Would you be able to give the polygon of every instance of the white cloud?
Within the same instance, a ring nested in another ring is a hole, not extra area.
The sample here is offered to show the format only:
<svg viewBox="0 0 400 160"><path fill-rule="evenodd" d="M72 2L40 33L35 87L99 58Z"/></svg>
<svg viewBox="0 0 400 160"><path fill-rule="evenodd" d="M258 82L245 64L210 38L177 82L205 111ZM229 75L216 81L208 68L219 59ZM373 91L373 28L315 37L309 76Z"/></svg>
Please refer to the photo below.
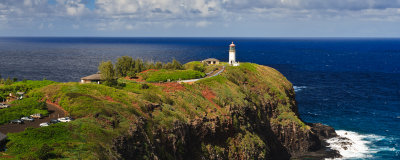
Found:
<svg viewBox="0 0 400 160"><path fill-rule="evenodd" d="M220 23L226 26L238 26L228 24L241 24L243 25L264 22L265 24L271 21L276 21L307 20L311 21L320 20L349 21L353 20L370 21L385 21L392 22L400 20L400 0L246 0L131 0L94 0L94 8L90 9L86 6L87 0L55 0L56 3L49 3L50 0L0 0L0 24L3 28L7 26L10 28L37 28L41 29L63 26L58 23L65 24L70 29L78 30L96 28L97 30L114 31L122 31L140 29L146 29L150 27L157 28L194 27L210 27L210 24ZM54 24L51 27L47 24Z"/></svg>
<svg viewBox="0 0 400 160"><path fill-rule="evenodd" d="M197 22L196 25L198 27L205 27L209 25L210 24L212 23L205 21L199 21L201 22Z"/></svg>
<svg viewBox="0 0 400 160"><path fill-rule="evenodd" d="M125 27L127 30L131 30L134 29L134 26L129 24L130 25L126 25Z"/></svg>
<svg viewBox="0 0 400 160"><path fill-rule="evenodd" d="M24 0L24 4L25 6L29 6L29 8L32 4L32 1L30 0Z"/></svg>

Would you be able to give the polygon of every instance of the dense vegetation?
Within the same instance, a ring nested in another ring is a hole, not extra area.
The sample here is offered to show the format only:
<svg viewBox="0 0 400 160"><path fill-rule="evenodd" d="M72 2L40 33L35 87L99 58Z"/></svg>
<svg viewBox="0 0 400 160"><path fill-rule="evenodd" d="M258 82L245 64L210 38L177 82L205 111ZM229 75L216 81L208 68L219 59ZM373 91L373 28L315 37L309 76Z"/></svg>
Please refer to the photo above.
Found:
<svg viewBox="0 0 400 160"><path fill-rule="evenodd" d="M134 60L132 57L126 56L124 56L119 58L118 57L117 61L115 65L110 61L102 62L100 63L98 68L101 74L102 74L102 78L107 86L118 86L118 82L116 78L127 77L127 76L132 78L136 77L136 74L146 70L153 69L157 69L178 70L182 70L184 69L183 65L178 62L177 60L173 59L172 62L165 63L159 62L153 63L155 62L143 62L143 60L139 59ZM194 72L186 72L189 73L189 74Z"/></svg>
<svg viewBox="0 0 400 160"><path fill-rule="evenodd" d="M209 68L213 66L207 66L207 64L197 61L191 61L193 62L189 62L183 65L184 68L188 70L193 70L201 72L205 72L206 68Z"/></svg>
<svg viewBox="0 0 400 160"><path fill-rule="evenodd" d="M69 123L59 124L41 128L31 128L21 133L9 134L9 140L6 153L18 159L40 159L57 158L80 159L155 159L181 159L193 157L202 157L206 159L215 159L219 157L230 159L262 159L266 158L275 152L268 140L268 136L260 126L282 126L299 127L298 132L308 132L309 128L296 115L294 109L295 105L292 85L278 72L271 68L249 63L243 63L238 67L226 66L226 71L217 76L201 80L193 84L162 84L140 83L124 79L120 79L116 82L124 84L119 88L111 87L104 85L71 83L58 83L30 90L29 95L33 97L42 97L60 105L73 117L78 119ZM145 72L146 81L165 81L166 73L172 81L181 78L180 74L187 75L204 76L204 71L213 70L212 66L207 66L194 62L183 66L186 70L171 70L165 69ZM122 75L127 73L125 67L121 67L116 72ZM195 142L187 142L188 135ZM194 134L187 132L189 128L193 129Z"/></svg>
<svg viewBox="0 0 400 160"><path fill-rule="evenodd" d="M12 80L9 76L7 79L4 79L1 75L0 73L0 85L5 84L5 85L9 85L17 81L17 78L13 78Z"/></svg>

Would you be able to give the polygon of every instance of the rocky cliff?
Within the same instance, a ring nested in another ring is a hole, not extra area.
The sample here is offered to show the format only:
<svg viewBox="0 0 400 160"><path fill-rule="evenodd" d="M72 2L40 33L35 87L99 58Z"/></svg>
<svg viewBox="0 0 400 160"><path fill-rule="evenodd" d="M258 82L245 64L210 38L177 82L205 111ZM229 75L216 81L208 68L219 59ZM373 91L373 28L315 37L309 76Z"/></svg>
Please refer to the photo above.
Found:
<svg viewBox="0 0 400 160"><path fill-rule="evenodd" d="M102 85L69 83L51 85L31 92L29 96L41 96L44 100L48 100L58 104L77 120L67 124L59 124L58 129L65 129L67 139L71 145L67 148L56 141L47 142L51 149L53 157L62 157L94 159L237 159L285 159L307 157L319 158L337 156L333 151L327 155L324 139L337 135L333 128L320 124L308 124L300 119L292 85L281 73L269 67L248 63L242 63L237 67L226 67L225 71L217 76L201 80L193 84L161 83L150 83L146 84L134 82L127 80L120 81L123 85L118 88L107 87ZM11 141L8 145L11 154L19 154L16 136L11 135ZM52 132L55 137L57 133L50 126L46 131L42 128L29 130L24 132ZM36 135L35 140L41 138Z"/></svg>
<svg viewBox="0 0 400 160"><path fill-rule="evenodd" d="M189 86L201 91L204 98L210 101L211 109L205 111L203 116L193 118L183 122L179 121L173 122L170 128L160 128L147 132L140 126L148 126L152 120L142 119L130 128L128 133L115 139L114 144L117 151L126 159L136 159L146 157L152 159L286 159L310 155L321 158L327 156L335 156L335 154L320 154L316 156L313 152L323 149L323 139L329 138L336 135L333 128L319 124L305 124L298 116L295 94L291 84L277 71L268 67L251 64L245 64L244 66L235 68L231 67L220 77L199 83L197 87Z"/></svg>

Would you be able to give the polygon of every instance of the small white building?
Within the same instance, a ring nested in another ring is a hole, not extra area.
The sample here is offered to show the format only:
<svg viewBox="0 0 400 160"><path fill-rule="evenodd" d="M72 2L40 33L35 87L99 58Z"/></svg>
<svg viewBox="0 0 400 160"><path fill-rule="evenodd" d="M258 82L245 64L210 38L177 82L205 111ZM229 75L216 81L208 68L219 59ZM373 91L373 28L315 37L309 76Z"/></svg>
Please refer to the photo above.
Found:
<svg viewBox="0 0 400 160"><path fill-rule="evenodd" d="M232 41L232 44L230 44L229 49L229 65L234 66L238 66L240 65L239 62L236 62L236 54L235 45Z"/></svg>
<svg viewBox="0 0 400 160"><path fill-rule="evenodd" d="M217 59L213 58L210 58L206 59L200 62L210 65L217 64L219 64L220 61Z"/></svg>
<svg viewBox="0 0 400 160"><path fill-rule="evenodd" d="M89 83L95 83L100 84L102 80L101 75L100 73L95 73L97 74L90 75L86 77L81 78L81 82L82 84Z"/></svg>

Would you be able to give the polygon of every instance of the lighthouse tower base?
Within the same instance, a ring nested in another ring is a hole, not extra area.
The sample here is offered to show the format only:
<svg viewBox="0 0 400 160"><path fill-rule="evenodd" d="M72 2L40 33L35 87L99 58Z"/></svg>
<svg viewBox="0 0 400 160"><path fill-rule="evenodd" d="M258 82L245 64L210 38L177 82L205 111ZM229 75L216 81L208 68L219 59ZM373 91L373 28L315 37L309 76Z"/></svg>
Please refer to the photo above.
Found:
<svg viewBox="0 0 400 160"><path fill-rule="evenodd" d="M239 66L241 64L239 62L235 62L230 65L234 66Z"/></svg>

